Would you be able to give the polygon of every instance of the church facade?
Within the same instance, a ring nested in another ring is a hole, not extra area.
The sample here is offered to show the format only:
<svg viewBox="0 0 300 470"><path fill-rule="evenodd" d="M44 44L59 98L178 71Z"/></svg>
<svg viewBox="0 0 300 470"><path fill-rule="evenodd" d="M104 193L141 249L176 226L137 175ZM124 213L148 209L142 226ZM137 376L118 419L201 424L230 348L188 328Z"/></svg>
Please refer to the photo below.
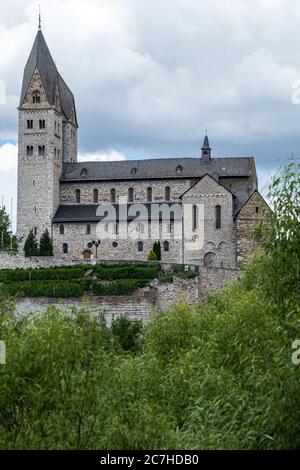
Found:
<svg viewBox="0 0 300 470"><path fill-rule="evenodd" d="M254 228L264 217L268 206L259 193L254 157L213 158L207 134L199 156L192 158L166 158L145 160L106 162L77 162L77 144L78 124L74 96L59 73L50 53L41 29L39 29L24 72L19 111L18 199L17 234L24 241L32 229L38 239L47 228L52 236L55 256L76 259L91 256L100 260L146 260L156 240L161 241L162 262L193 264L218 267L235 268L246 261L254 248L252 233Z"/></svg>

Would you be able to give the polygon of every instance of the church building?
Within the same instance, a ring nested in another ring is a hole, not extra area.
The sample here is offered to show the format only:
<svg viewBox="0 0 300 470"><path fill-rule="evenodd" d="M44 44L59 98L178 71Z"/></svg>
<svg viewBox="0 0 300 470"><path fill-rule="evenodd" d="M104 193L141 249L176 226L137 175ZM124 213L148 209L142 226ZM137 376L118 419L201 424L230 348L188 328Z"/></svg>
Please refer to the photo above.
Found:
<svg viewBox="0 0 300 470"><path fill-rule="evenodd" d="M100 260L147 260L155 240L161 242L162 262L193 264L216 267L236 268L246 261L255 247L252 235L254 227L264 218L268 206L258 191L258 184L254 157L214 158L207 134L198 155L192 158L161 158L105 162L77 162L78 123L74 96L57 69L40 27L25 67L19 109L18 199L17 234L24 242L31 229L38 239L47 228L52 236L55 256L76 259L91 256Z"/></svg>

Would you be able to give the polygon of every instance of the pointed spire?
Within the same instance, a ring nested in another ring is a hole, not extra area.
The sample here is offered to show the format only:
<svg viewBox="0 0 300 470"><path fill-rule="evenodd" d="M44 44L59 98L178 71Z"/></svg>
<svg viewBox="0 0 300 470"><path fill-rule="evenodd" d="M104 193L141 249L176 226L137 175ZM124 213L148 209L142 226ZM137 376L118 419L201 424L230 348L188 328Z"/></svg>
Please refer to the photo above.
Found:
<svg viewBox="0 0 300 470"><path fill-rule="evenodd" d="M41 27L41 9L39 4L39 25L38 29L40 32L42 28Z"/></svg>
<svg viewBox="0 0 300 470"><path fill-rule="evenodd" d="M211 158L211 149L208 136L207 134L207 130L206 129L206 133L203 144L201 151L202 149L202 158L203 158L205 162L209 162Z"/></svg>

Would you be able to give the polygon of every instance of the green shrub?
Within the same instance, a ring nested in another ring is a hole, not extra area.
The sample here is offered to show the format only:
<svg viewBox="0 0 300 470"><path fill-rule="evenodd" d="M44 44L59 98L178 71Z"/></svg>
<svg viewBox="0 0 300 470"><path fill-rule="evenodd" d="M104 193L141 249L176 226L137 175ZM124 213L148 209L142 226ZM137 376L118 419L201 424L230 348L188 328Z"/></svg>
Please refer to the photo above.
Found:
<svg viewBox="0 0 300 470"><path fill-rule="evenodd" d="M53 243L48 230L47 228L44 233L42 235L40 239L39 250L39 256L43 256L52 257L53 255Z"/></svg>
<svg viewBox="0 0 300 470"><path fill-rule="evenodd" d="M144 280L137 280L128 279L124 280L120 280L107 283L94 283L92 288L93 294L103 296L110 295L127 295L132 294L136 289L147 286L147 282Z"/></svg>
<svg viewBox="0 0 300 470"><path fill-rule="evenodd" d="M4 292L6 295L26 297L49 297L58 298L81 297L89 287L88 285L82 282L75 282L61 281L58 283L55 281L18 281L20 282L3 283L0 287L0 291Z"/></svg>
<svg viewBox="0 0 300 470"><path fill-rule="evenodd" d="M149 255L148 256L148 260L151 261L157 261L157 257L155 253L153 252L155 251L150 251Z"/></svg>
<svg viewBox="0 0 300 470"><path fill-rule="evenodd" d="M136 352L140 349L141 345L141 338L143 327L141 321L134 321L122 316L118 318L112 320L111 330L113 334L118 340L123 350L126 351Z"/></svg>
<svg viewBox="0 0 300 470"><path fill-rule="evenodd" d="M160 241L156 241L153 246L153 252L155 253L157 261L161 261L161 246Z"/></svg>
<svg viewBox="0 0 300 470"><path fill-rule="evenodd" d="M39 254L39 250L38 243L35 236L34 235L33 230L31 230L28 235L24 245L24 251L25 257L29 257L38 256Z"/></svg>

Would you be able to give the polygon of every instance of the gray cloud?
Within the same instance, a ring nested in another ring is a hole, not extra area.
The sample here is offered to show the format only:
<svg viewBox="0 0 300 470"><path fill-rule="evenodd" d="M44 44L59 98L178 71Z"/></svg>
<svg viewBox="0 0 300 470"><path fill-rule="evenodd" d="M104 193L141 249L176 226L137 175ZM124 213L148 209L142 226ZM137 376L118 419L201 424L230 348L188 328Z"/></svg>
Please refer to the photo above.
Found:
<svg viewBox="0 0 300 470"><path fill-rule="evenodd" d="M278 160L298 151L300 107L291 103L292 83L300 77L300 38L299 34L300 4L295 0L227 0L206 2L197 0L109 0L43 0L42 5L44 34L61 73L75 94L80 128L79 142L81 154L106 153L112 149L131 157L198 155L202 142L204 131L207 127L215 155L255 155L260 171L267 172L279 164ZM0 140L17 139L16 109L21 86L22 72L33 42L37 25L38 2L16 0L2 6L0 37L1 50L0 65L0 79L7 81L8 105L0 107Z"/></svg>

